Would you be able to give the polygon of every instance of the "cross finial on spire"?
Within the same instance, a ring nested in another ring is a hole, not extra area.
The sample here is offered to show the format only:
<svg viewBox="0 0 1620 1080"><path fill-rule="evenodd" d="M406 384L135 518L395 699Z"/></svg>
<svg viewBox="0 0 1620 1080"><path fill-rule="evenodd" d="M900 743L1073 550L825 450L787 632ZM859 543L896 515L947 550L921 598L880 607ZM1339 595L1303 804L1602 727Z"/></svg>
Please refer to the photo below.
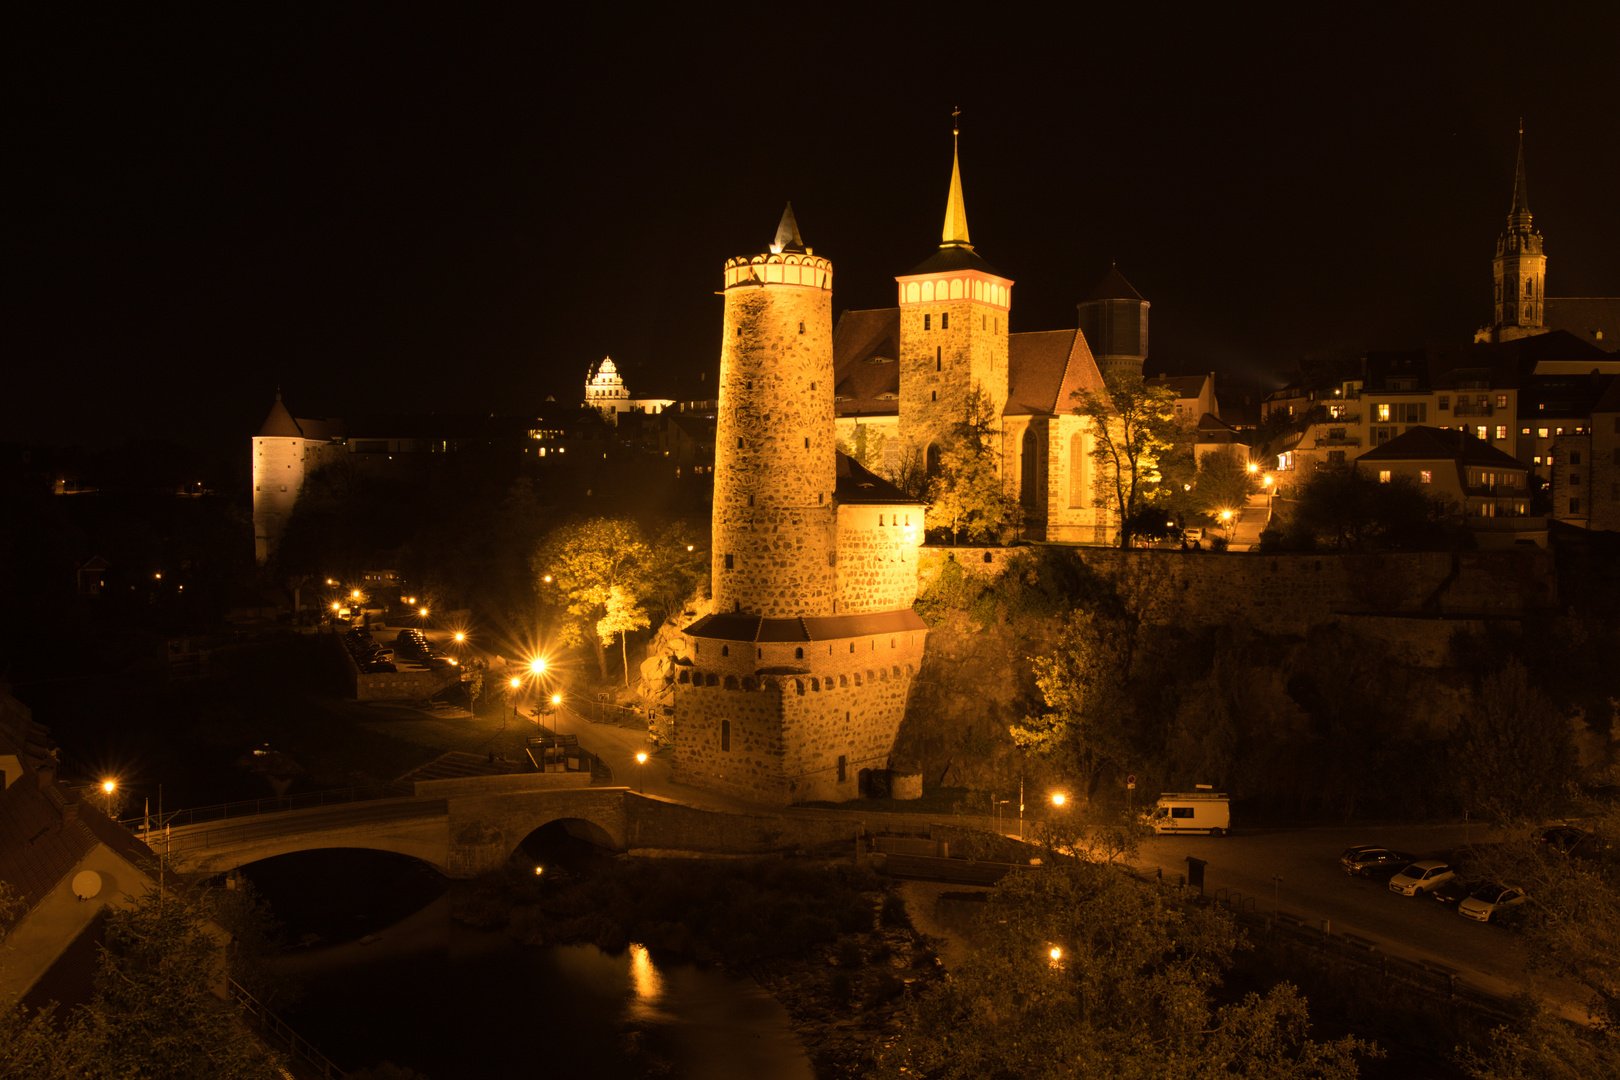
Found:
<svg viewBox="0 0 1620 1080"><path fill-rule="evenodd" d="M952 115L953 119L953 135L959 135L959 125L960 107L953 107Z"/></svg>

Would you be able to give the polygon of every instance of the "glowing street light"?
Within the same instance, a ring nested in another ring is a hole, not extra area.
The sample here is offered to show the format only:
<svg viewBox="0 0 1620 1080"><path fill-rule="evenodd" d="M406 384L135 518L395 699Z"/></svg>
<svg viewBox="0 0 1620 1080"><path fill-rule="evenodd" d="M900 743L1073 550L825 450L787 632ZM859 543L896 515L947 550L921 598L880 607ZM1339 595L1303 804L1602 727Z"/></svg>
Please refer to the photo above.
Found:
<svg viewBox="0 0 1620 1080"><path fill-rule="evenodd" d="M531 660L529 667L530 672L535 675L543 675L547 669L547 661L542 657L536 657Z"/></svg>
<svg viewBox="0 0 1620 1080"><path fill-rule="evenodd" d="M351 598L355 600L359 600L361 596L360 590L356 589L351 591Z"/></svg>
<svg viewBox="0 0 1620 1080"><path fill-rule="evenodd" d="M1061 793L1054 793L1051 797L1053 804L1058 807L1061 807L1065 805L1067 798L1065 794Z"/></svg>
<svg viewBox="0 0 1620 1080"><path fill-rule="evenodd" d="M100 786L105 796L104 803L104 809L107 815L111 818L113 812L112 807L113 796L118 786L115 778L105 778Z"/></svg>
<svg viewBox="0 0 1620 1080"><path fill-rule="evenodd" d="M421 607L418 612L420 617L425 618L429 615L429 608L425 607Z"/></svg>
<svg viewBox="0 0 1620 1080"><path fill-rule="evenodd" d="M1257 473L1259 471L1259 467L1257 463L1252 461L1247 464L1247 471L1251 474Z"/></svg>
<svg viewBox="0 0 1620 1080"><path fill-rule="evenodd" d="M466 638L465 632L457 631L454 635L454 640L457 644L461 644L465 642Z"/></svg>
<svg viewBox="0 0 1620 1080"><path fill-rule="evenodd" d="M639 752L635 755L638 766L638 792L644 794L645 766L648 756L646 752Z"/></svg>
<svg viewBox="0 0 1620 1080"><path fill-rule="evenodd" d="M1052 962L1056 963L1060 961L1062 956L1062 951L1060 947L1054 946L1049 949L1049 956Z"/></svg>

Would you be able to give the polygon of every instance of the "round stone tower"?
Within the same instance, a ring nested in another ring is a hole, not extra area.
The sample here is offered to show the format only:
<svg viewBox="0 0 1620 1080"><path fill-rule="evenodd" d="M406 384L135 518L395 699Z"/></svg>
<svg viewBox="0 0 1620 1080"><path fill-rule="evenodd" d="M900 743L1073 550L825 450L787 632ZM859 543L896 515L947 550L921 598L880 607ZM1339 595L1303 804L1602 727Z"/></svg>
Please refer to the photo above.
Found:
<svg viewBox="0 0 1620 1080"><path fill-rule="evenodd" d="M768 254L730 259L725 265L724 313L717 423L713 521L713 591L716 613L735 612L777 618L836 614L836 513L833 500L836 478L831 301L832 265L803 244L789 204Z"/></svg>

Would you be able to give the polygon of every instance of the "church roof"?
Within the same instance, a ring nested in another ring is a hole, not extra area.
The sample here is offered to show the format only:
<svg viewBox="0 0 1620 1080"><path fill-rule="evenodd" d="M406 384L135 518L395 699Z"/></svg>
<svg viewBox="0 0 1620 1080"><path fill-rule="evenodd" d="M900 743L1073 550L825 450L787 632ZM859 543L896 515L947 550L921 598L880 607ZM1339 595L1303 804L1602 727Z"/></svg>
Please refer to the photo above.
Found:
<svg viewBox="0 0 1620 1080"><path fill-rule="evenodd" d="M1112 267L1086 298L1086 302L1111 299L1119 299L1140 301L1144 299L1129 283L1118 270L1116 265Z"/></svg>
<svg viewBox="0 0 1620 1080"><path fill-rule="evenodd" d="M835 500L840 504L863 505L922 505L921 500L911 497L890 482L880 477L847 455L840 452L836 454Z"/></svg>
<svg viewBox="0 0 1620 1080"><path fill-rule="evenodd" d="M970 246L942 246L939 250L904 276L911 276L965 270L975 270L999 277L1004 276L975 252Z"/></svg>
<svg viewBox="0 0 1620 1080"><path fill-rule="evenodd" d="M892 415L898 412L898 394L899 308L843 311L834 330L833 348L835 371L835 411L839 414Z"/></svg>
<svg viewBox="0 0 1620 1080"><path fill-rule="evenodd" d="M1593 413L1620 413L1620 378L1616 378L1610 385L1607 392L1593 407Z"/></svg>
<svg viewBox="0 0 1620 1080"><path fill-rule="evenodd" d="M771 247L773 252L780 252L786 250L804 250L805 246L800 233L790 201L786 205Z"/></svg>
<svg viewBox="0 0 1620 1080"><path fill-rule="evenodd" d="M1528 215L1527 187L1524 154L1522 125L1519 134L1518 150L1512 206L1510 210L1510 217L1521 214Z"/></svg>
<svg viewBox="0 0 1620 1080"><path fill-rule="evenodd" d="M1357 461L1431 461L1450 460L1462 465L1526 471L1528 467L1516 458L1461 429L1444 429L1426 426L1414 426L1395 438L1362 454Z"/></svg>
<svg viewBox="0 0 1620 1080"><path fill-rule="evenodd" d="M1149 387L1166 387L1174 391L1179 399L1196 399L1202 392L1209 375L1174 376L1163 375L1144 380Z"/></svg>
<svg viewBox="0 0 1620 1080"><path fill-rule="evenodd" d="M1071 395L1082 390L1104 391L1102 377L1083 334L1073 329L1011 334L1008 339L1009 389L1003 415L1045 415L1070 412L1076 404Z"/></svg>
<svg viewBox="0 0 1620 1080"><path fill-rule="evenodd" d="M1544 299L1544 322L1550 329L1567 331L1581 341L1609 352L1620 350L1620 297L1548 297Z"/></svg>

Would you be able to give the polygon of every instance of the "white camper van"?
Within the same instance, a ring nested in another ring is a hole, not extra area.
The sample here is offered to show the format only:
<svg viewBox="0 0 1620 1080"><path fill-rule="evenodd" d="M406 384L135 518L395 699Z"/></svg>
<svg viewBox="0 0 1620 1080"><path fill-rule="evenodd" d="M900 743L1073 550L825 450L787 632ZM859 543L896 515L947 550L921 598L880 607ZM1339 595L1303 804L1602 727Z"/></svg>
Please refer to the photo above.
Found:
<svg viewBox="0 0 1620 1080"><path fill-rule="evenodd" d="M1212 836L1223 836L1230 828L1230 808L1227 794L1201 790L1190 793L1164 793L1157 801L1155 809L1147 815L1147 821L1157 833L1206 833Z"/></svg>

